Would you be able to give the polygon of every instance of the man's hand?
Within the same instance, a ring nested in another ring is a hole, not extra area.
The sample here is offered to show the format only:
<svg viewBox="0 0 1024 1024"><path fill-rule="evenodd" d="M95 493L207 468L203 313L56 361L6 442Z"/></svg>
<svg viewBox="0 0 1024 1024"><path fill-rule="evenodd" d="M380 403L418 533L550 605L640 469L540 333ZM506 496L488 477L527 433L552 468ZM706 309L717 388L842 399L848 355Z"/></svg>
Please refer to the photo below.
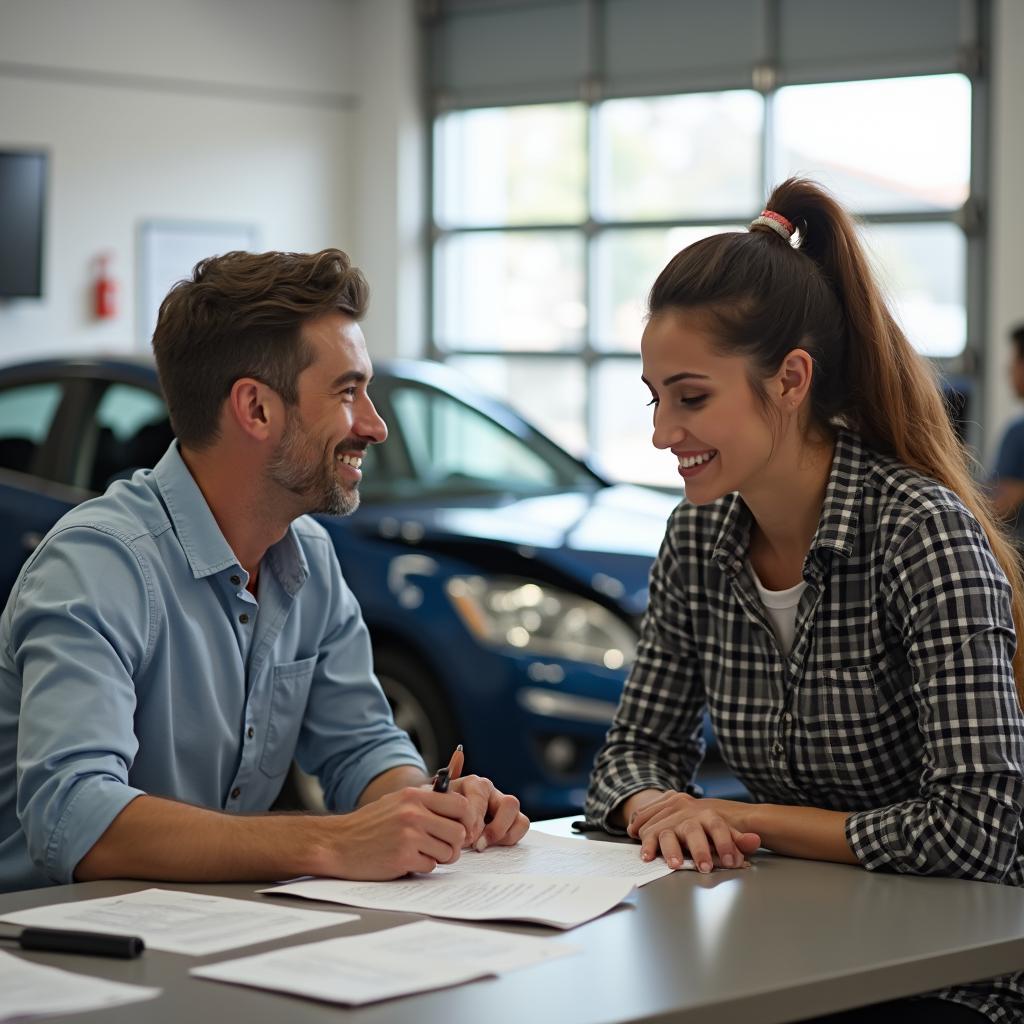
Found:
<svg viewBox="0 0 1024 1024"><path fill-rule="evenodd" d="M313 874L356 880L389 880L414 872L430 872L439 864L455 863L467 841L465 821L474 819L468 798L456 792L434 793L427 787L408 787L382 796L348 814L316 819L325 829L313 859Z"/></svg>
<svg viewBox="0 0 1024 1024"><path fill-rule="evenodd" d="M460 747L455 752L450 763L449 791L463 794L469 802L469 814L463 821L467 834L466 845L480 852L492 845L514 846L528 831L530 822L520 811L517 797L500 793L489 780L478 776L461 777L464 764L464 753Z"/></svg>
<svg viewBox="0 0 1024 1024"><path fill-rule="evenodd" d="M715 862L724 867L743 867L746 863L746 856L756 851L760 845L760 836L744 828L743 819L749 806L740 802L712 799L699 799L684 793L666 792L661 797L645 803L632 813L627 823L627 834L642 841L641 857L645 860L653 860L660 850L670 868L680 868L686 855L693 860L700 872L710 872Z"/></svg>
<svg viewBox="0 0 1024 1024"><path fill-rule="evenodd" d="M519 842L530 828L529 819L521 813L518 799L514 796L505 794L495 788L490 780L471 774L450 784L450 792L457 792L466 798L468 805L468 816L462 819L467 833L466 846L481 851L492 845L512 846Z"/></svg>

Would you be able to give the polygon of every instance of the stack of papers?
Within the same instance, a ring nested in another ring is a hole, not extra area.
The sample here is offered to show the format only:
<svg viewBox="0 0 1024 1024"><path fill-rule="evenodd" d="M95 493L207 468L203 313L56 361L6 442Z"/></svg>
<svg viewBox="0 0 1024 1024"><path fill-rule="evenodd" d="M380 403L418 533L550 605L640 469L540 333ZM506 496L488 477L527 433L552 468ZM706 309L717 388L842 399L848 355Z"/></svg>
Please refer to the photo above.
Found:
<svg viewBox="0 0 1024 1024"><path fill-rule="evenodd" d="M24 926L86 931L140 936L148 948L187 955L200 956L281 938L358 919L358 915L309 911L246 900L225 898L180 891L152 888L123 895L46 906L4 915L0 919Z"/></svg>
<svg viewBox="0 0 1024 1024"><path fill-rule="evenodd" d="M27 961L7 953L0 951L0 1022L37 1016L74 1013L115 1007L156 997L161 993L160 989L114 982L76 974Z"/></svg>
<svg viewBox="0 0 1024 1024"><path fill-rule="evenodd" d="M343 1004L354 1005L445 987L512 970L579 952L579 948L553 940L424 921L368 934L332 939L192 969L190 973L203 978L290 993Z"/></svg>
<svg viewBox="0 0 1024 1024"><path fill-rule="evenodd" d="M438 867L434 873L386 882L352 882L322 878L293 881L261 892L275 895L289 895L370 909L409 912L462 920L517 920L568 929L595 918L620 903L637 887L672 872L663 860L643 863L635 846L574 840L531 832L515 847L492 847L482 853L464 851L456 864Z"/></svg>

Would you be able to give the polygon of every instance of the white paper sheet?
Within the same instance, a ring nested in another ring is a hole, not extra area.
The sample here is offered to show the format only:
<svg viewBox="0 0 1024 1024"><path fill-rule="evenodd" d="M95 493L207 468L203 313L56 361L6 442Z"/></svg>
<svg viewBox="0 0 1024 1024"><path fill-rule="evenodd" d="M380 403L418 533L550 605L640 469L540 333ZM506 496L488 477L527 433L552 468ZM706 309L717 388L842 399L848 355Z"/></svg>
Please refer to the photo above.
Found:
<svg viewBox="0 0 1024 1024"><path fill-rule="evenodd" d="M604 913L625 899L634 889L634 882L627 878L586 877L580 878L514 875L441 873L436 872L387 882L352 882L321 878L290 883L260 891L275 895L292 895L370 909L410 912L440 917L467 920L520 920L565 929L575 927Z"/></svg>
<svg viewBox="0 0 1024 1024"><path fill-rule="evenodd" d="M147 947L168 952L200 956L284 937L357 919L358 915L318 912L272 905L259 901L233 899L180 891L153 888L123 895L44 906L3 915L2 920L22 925L142 936Z"/></svg>
<svg viewBox="0 0 1024 1024"><path fill-rule="evenodd" d="M56 968L33 963L5 952L0 952L0 1022L57 1014L69 1014L119 1006L134 1002L151 999L161 994L162 989L137 986L76 974Z"/></svg>
<svg viewBox="0 0 1024 1024"><path fill-rule="evenodd" d="M672 873L662 857L650 862L641 861L639 846L559 837L530 830L515 847L491 847L480 853L471 850L462 852L459 860L451 866L439 866L436 870L442 873L564 876L569 877L606 877L629 878L639 887ZM684 869L694 870L694 863L688 859L684 864Z"/></svg>
<svg viewBox="0 0 1024 1024"><path fill-rule="evenodd" d="M430 922L419 922L382 931L295 946L269 953L191 969L190 973L198 977L301 995L351 1006L456 984L579 952L579 948L552 940Z"/></svg>

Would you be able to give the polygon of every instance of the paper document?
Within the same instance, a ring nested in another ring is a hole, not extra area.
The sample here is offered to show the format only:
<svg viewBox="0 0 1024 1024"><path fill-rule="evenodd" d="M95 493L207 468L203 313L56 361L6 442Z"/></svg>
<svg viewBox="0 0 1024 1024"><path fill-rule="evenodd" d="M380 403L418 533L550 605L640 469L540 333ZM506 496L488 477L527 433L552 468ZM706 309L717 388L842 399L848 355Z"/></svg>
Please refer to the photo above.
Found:
<svg viewBox="0 0 1024 1024"><path fill-rule="evenodd" d="M108 981L30 962L5 952L0 952L0 1022L57 1014L69 1014L113 1007L153 998L161 994L161 989Z"/></svg>
<svg viewBox="0 0 1024 1024"><path fill-rule="evenodd" d="M295 994L343 1004L355 1005L452 985L579 952L579 948L546 938L529 937L431 922L419 922L372 933L327 940L192 969L190 973L199 977Z"/></svg>
<svg viewBox="0 0 1024 1024"><path fill-rule="evenodd" d="M319 912L269 905L265 902L210 896L187 892L153 888L123 895L50 905L3 915L0 919L20 925L135 935L142 937L147 947L168 952L200 956L340 924L357 919L358 915Z"/></svg>
<svg viewBox="0 0 1024 1024"><path fill-rule="evenodd" d="M464 851L454 865L441 865L435 870L442 873L532 875L579 877L606 877L629 878L639 887L672 873L662 857L648 863L641 860L639 846L559 837L531 830L513 847L491 847L480 853L470 850ZM694 870L693 861L686 860L683 867Z"/></svg>
<svg viewBox="0 0 1024 1024"><path fill-rule="evenodd" d="M294 882L261 891L275 895L292 895L370 909L417 913L439 917L478 921L487 920L520 920L565 929L577 926L604 913L625 899L634 889L633 880L626 878L585 877L581 878L490 874L463 874L453 871L419 875L387 882L352 882L322 878Z"/></svg>

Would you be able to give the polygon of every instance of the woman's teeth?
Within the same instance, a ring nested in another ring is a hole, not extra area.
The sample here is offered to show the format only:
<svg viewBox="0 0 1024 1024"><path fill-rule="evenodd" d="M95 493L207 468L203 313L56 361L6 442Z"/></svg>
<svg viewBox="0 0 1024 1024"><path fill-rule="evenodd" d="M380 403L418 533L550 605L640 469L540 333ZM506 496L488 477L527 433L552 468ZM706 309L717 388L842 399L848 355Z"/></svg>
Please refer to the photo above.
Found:
<svg viewBox="0 0 1024 1024"><path fill-rule="evenodd" d="M679 459L679 465L684 468L690 468L704 463L710 460L718 452L711 451L690 457L683 457Z"/></svg>

